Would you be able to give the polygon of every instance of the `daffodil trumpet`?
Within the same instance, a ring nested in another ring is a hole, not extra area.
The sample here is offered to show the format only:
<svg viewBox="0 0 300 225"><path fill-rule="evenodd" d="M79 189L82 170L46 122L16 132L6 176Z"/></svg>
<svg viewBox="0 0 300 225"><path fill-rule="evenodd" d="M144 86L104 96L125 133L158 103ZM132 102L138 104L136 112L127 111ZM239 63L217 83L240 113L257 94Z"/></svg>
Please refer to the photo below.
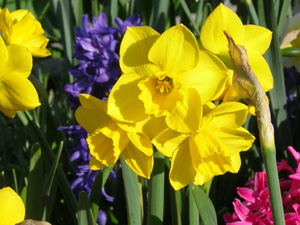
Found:
<svg viewBox="0 0 300 225"><path fill-rule="evenodd" d="M236 45L230 34L224 31L224 33L228 41L228 49L234 71L232 84L234 89L241 95L245 102L254 106L257 119L257 123L259 131L259 136L261 145L261 149L266 171L270 197L274 225L285 224L279 184L279 180L277 172L276 155L276 150L274 142L274 129L271 120L269 107L266 99L266 95L264 90L253 71L249 63L246 49L242 46Z"/></svg>

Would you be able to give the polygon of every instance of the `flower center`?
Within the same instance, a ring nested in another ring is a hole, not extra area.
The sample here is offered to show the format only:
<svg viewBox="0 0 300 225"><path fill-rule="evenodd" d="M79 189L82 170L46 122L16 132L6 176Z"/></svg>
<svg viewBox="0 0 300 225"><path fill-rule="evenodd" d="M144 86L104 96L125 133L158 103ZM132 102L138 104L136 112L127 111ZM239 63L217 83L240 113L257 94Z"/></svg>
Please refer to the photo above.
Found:
<svg viewBox="0 0 300 225"><path fill-rule="evenodd" d="M167 76L162 79L163 80L157 79L158 86L157 84L156 88L160 90L161 93L165 93L164 92L168 93L169 89L171 88L172 80L172 79Z"/></svg>

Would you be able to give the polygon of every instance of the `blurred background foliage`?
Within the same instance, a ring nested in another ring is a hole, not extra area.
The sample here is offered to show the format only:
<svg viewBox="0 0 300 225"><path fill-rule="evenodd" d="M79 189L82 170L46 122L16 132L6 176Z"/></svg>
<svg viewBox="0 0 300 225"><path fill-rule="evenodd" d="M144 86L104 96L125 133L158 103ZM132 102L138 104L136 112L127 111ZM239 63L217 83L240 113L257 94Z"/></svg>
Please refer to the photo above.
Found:
<svg viewBox="0 0 300 225"><path fill-rule="evenodd" d="M64 90L64 85L74 82L74 77L68 74L68 70L78 62L72 58L76 28L80 26L83 14L89 14L89 22L94 17L98 17L100 12L105 12L109 26L115 26L115 18L119 16L123 20L134 14L139 14L144 24L152 27L160 32L173 25L183 23L193 32L198 40L201 27L206 18L215 7L222 2L236 11L244 23L260 24L267 27L273 31L273 41L269 50L265 56L270 65L275 80L274 89L269 93L270 103L275 128L278 153L278 160L286 159L292 164L286 152L286 146L293 144L296 149L300 147L299 139L295 138L299 131L299 124L298 120L289 121L288 110L292 107L296 111L294 117L299 119L299 104L288 105L286 99L287 93L284 72L280 57L278 45L286 18L293 16L296 1L274 1L274 11L270 8L266 8L266 2L273 2L259 0L255 1L243 0L222 1L214 0L208 1L196 0L0 0L0 8L7 8L11 11L18 9L28 9L41 23L49 40L48 49L53 53L50 57L42 59L34 59L34 66L30 79L38 91L42 106L30 112L19 113L13 120L0 115L0 187L11 185L22 197L26 204L26 218L41 220L46 220L53 224L92 224L93 217L98 208L108 211L109 217L109 224L127 224L126 201L120 166L103 170L96 178L98 182L94 189L100 192L101 188L106 184L109 194L115 197L114 203L108 208L104 204L97 203L94 209L93 199L89 199L85 193L81 193L78 200L72 192L68 180L74 173L74 166L70 158L71 154L69 150L75 140L71 139L66 133L57 129L60 126L68 126L77 124L67 99L67 95ZM241 153L243 163L240 172L236 174L227 174L214 178L212 182L206 184L202 188L209 196L214 205L219 220L218 224L222 224L222 215L225 211L232 210L232 201L237 196L235 188L242 185L256 172L262 170L262 161L259 151L259 142L250 151ZM179 191L175 193L168 184L168 160L164 160L165 165L164 206L164 224L193 224L188 215L190 211L187 194L190 187ZM245 126L257 137L256 120L250 116ZM105 184L110 169L115 169L117 175L116 179ZM144 200L147 195L147 181L143 180L139 182L143 188ZM300 78L296 77L296 96L299 90L298 82ZM293 68L285 72L298 74ZM144 218L147 207L144 201Z"/></svg>

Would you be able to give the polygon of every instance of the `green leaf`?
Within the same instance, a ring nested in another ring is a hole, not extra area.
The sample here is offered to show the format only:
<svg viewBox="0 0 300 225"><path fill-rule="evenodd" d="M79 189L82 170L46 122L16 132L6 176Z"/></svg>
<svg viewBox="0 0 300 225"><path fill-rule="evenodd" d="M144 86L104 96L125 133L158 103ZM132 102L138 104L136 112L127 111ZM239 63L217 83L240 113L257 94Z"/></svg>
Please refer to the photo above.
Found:
<svg viewBox="0 0 300 225"><path fill-rule="evenodd" d="M125 162L123 158L123 156L121 156L120 161L121 161L122 171L124 183L125 191L125 195L127 204L127 208L128 224L131 225L140 225L142 224L141 219L142 221L141 213L140 194L139 185L138 181L137 176L128 166Z"/></svg>
<svg viewBox="0 0 300 225"><path fill-rule="evenodd" d="M77 211L78 219L78 225L93 225L95 224L92 216L90 206L88 197L86 193L87 192L81 191L79 195L78 206L78 213Z"/></svg>
<svg viewBox="0 0 300 225"><path fill-rule="evenodd" d="M217 225L217 216L213 205L210 199L209 198L201 188L193 184L191 184L191 189L190 189L192 193L197 207L201 218L202 224L207 225Z"/></svg>
<svg viewBox="0 0 300 225"><path fill-rule="evenodd" d="M58 150L53 163L50 170L46 183L46 184L44 187L44 205L43 220L49 221L51 215L55 200L55 198L51 198L50 196L54 196L56 195L52 195L56 193L57 185L57 169L59 161L63 147L63 142L61 142L59 146Z"/></svg>
<svg viewBox="0 0 300 225"><path fill-rule="evenodd" d="M149 26L150 26L157 31L161 33L165 31L166 26L168 18L170 2L170 0L163 0L165 1L158 0L154 0L154 1L150 18Z"/></svg>
<svg viewBox="0 0 300 225"><path fill-rule="evenodd" d="M31 154L29 170L28 181L27 191L26 202L26 214L25 218L28 219L40 220L42 219L43 209L43 189L41 188L43 184L43 171L41 155L41 149L39 144L35 144L32 148L31 150Z"/></svg>
<svg viewBox="0 0 300 225"><path fill-rule="evenodd" d="M188 198L189 204L189 225L199 225L199 215L195 201L195 200L192 193L191 189L193 188L193 184L190 184L188 188L189 188Z"/></svg>
<svg viewBox="0 0 300 225"><path fill-rule="evenodd" d="M24 125L28 128L31 137L32 139L40 144L43 157L47 163L48 161L49 165L53 164L55 157L55 156L48 143L46 138L44 134L36 124L33 120L31 115L27 112L17 112L17 114L20 119ZM63 195L67 206L68 206L69 212L74 224L76 224L77 220L75 216L77 211L77 202L69 184L69 182L64 173L60 165L59 164L57 169L58 179L58 184Z"/></svg>
<svg viewBox="0 0 300 225"><path fill-rule="evenodd" d="M165 166L164 159L165 158L160 152L156 151L154 153L154 167L151 176L149 186L148 208L147 209L147 224L150 225L154 224L158 225L162 225L163 223L164 211L164 189L165 171L164 164Z"/></svg>
<svg viewBox="0 0 300 225"><path fill-rule="evenodd" d="M101 196L101 191L105 184L110 173L113 168L114 165L111 165L107 167L98 172L98 173L95 179L91 190L90 196L89 200L90 198L91 207L94 219L96 220L97 218Z"/></svg>

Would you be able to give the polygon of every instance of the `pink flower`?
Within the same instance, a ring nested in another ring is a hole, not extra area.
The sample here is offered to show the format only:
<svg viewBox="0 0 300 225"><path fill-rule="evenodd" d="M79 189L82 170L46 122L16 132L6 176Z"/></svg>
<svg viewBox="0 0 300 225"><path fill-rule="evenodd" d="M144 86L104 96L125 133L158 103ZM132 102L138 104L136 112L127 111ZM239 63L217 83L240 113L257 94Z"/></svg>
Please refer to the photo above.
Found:
<svg viewBox="0 0 300 225"><path fill-rule="evenodd" d="M222 216L227 225L269 225L273 224L269 195L269 190L268 190L266 174L265 172L257 172L254 178L250 178L249 182L246 183L245 187L237 187L237 194L244 200L235 199L233 203L235 212L231 215L230 213L226 213ZM283 159L280 163L277 163L277 167L278 173L283 170L289 172L289 179L280 179L280 189L281 187L283 205L284 209L286 225L300 225L300 153L296 151L293 147L289 146L288 149L293 156L298 165L298 166L295 172Z"/></svg>

